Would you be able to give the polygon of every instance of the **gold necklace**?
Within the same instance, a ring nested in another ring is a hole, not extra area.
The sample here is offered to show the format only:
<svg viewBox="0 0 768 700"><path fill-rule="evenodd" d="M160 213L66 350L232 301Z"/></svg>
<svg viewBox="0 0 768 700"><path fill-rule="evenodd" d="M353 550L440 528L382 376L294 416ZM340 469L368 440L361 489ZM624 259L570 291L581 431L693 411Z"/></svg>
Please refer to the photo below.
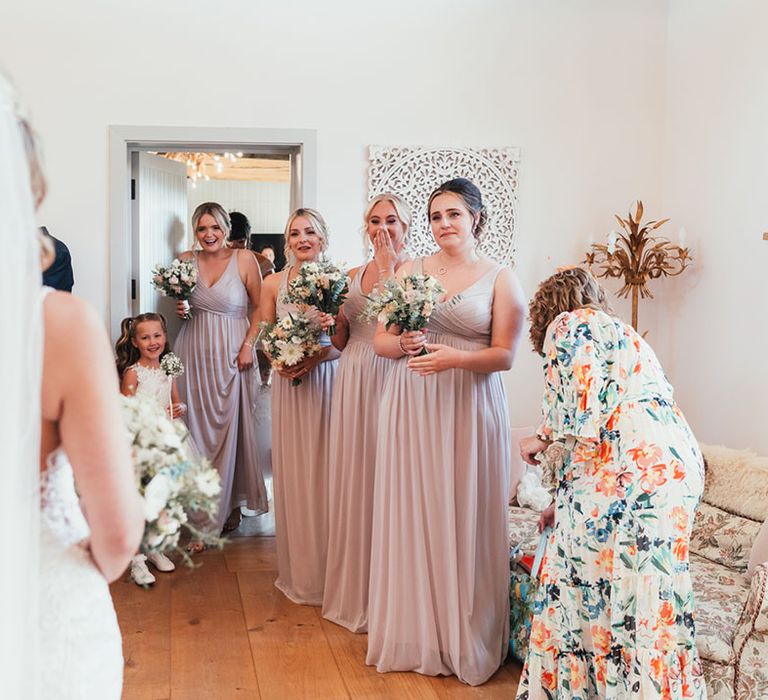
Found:
<svg viewBox="0 0 768 700"><path fill-rule="evenodd" d="M450 269L454 270L471 263L479 261L479 258L475 259L477 260L473 259L456 265L452 268L449 268L443 265L438 264L437 274L440 276L447 274Z"/></svg>

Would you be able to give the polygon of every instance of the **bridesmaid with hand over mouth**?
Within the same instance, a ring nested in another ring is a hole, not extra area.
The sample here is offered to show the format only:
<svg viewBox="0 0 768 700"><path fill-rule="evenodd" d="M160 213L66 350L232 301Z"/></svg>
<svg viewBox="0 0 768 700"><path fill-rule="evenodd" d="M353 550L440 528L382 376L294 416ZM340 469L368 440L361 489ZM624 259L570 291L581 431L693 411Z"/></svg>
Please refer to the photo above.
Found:
<svg viewBox="0 0 768 700"><path fill-rule="evenodd" d="M429 675L456 675L462 682L477 686L492 676L506 656L508 631L509 556L506 513L511 450L509 418L501 372L510 369L524 320L523 297L512 271L477 253L476 244L487 218L479 189L467 179L457 179L445 183L431 194L428 209L432 230L439 252L403 265L397 276L422 273L438 278L446 290L445 298L438 302L424 332L407 332L379 326L373 343L378 354L396 360L384 386L378 432L371 557L367 663L382 671L414 671ZM430 354L418 356L424 346Z"/></svg>
<svg viewBox="0 0 768 700"><path fill-rule="evenodd" d="M372 347L377 322L359 320L367 304L367 297L381 281L392 278L405 257L404 244L412 213L404 202L394 194L381 194L370 201L364 215L366 233L374 247L374 257L369 263L350 271L351 282L349 293L337 320L337 332L332 341L342 352L333 394L330 434L330 506L328 552L323 609L324 617L354 632L366 632L367 617L376 440L380 404L384 382L394 361L377 355Z"/></svg>
<svg viewBox="0 0 768 700"><path fill-rule="evenodd" d="M328 442L331 396L339 353L323 332L320 352L291 367L274 372L272 395L272 454L278 574L275 584L292 602L320 606L323 600L328 526ZM301 208L290 214L285 231L287 269L265 278L262 300L262 320L272 323L298 310L287 298L288 286L303 263L317 261L328 246L327 228L321 215L313 209ZM321 325L326 328L333 322L330 316L316 312ZM292 379L301 379L299 386L292 386Z"/></svg>

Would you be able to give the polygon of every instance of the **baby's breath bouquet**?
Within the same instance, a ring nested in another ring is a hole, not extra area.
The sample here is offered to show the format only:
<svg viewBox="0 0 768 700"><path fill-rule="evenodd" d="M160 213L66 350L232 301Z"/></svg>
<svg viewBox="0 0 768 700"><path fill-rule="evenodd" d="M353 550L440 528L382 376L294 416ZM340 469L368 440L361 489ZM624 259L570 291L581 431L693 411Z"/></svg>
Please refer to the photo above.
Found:
<svg viewBox="0 0 768 700"><path fill-rule="evenodd" d="M169 420L161 407L153 398L144 396L123 396L122 401L123 415L130 441L137 486L144 502L145 529L140 550L145 553L181 551L178 545L182 530L188 530L193 538L209 544L220 545L222 540L212 534L198 530L189 520L188 515L193 512L215 520L221 487L218 473L206 460L194 461L186 444L189 435L182 422Z"/></svg>
<svg viewBox="0 0 768 700"><path fill-rule="evenodd" d="M169 352L164 355L160 361L160 365L165 374L173 378L177 378L183 374L185 370L184 365L180 358L172 352Z"/></svg>
<svg viewBox="0 0 768 700"><path fill-rule="evenodd" d="M296 276L289 284L288 295L289 300L295 304L312 306L323 312L336 317L347 295L349 287L349 279L347 272L330 261L322 260L302 264ZM336 325L331 325L328 329L328 335L334 335Z"/></svg>
<svg viewBox="0 0 768 700"><path fill-rule="evenodd" d="M278 370L293 366L320 351L320 328L316 321L312 320L302 313L286 315L275 323L261 322L259 336L264 350L269 354L272 367ZM292 386L298 386L302 380L295 377L292 381Z"/></svg>
<svg viewBox="0 0 768 700"><path fill-rule="evenodd" d="M401 332L423 330L426 326L438 299L445 291L438 280L428 275L414 274L405 277L401 280L386 280L382 285L378 286L368 298L368 303L360 319L366 322L376 320L388 329L394 325L399 327ZM420 354L427 354L426 348Z"/></svg>
<svg viewBox="0 0 768 700"><path fill-rule="evenodd" d="M176 258L167 266L156 264L152 270L152 286L163 295L185 302L187 310L184 318L192 318L188 302L197 283L197 269L192 261L183 261Z"/></svg>

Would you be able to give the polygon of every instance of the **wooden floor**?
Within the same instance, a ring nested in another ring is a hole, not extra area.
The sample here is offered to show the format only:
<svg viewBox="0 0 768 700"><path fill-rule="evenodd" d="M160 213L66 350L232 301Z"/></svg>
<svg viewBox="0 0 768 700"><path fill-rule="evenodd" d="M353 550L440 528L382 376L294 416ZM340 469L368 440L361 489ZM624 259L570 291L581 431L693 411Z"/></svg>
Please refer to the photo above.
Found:
<svg viewBox="0 0 768 700"><path fill-rule="evenodd" d="M207 551L195 558L202 566L193 570L182 566L170 574L157 574L157 582L150 590L142 590L125 577L111 586L122 632L125 661L124 700L261 698L267 700L301 698L417 698L422 699L513 698L521 670L516 664L506 664L487 684L473 689L450 677L427 677L412 673L380 674L365 664L366 635L356 635L321 618L319 608L295 605L274 588L276 561L274 536L254 536L234 538L223 551Z"/></svg>

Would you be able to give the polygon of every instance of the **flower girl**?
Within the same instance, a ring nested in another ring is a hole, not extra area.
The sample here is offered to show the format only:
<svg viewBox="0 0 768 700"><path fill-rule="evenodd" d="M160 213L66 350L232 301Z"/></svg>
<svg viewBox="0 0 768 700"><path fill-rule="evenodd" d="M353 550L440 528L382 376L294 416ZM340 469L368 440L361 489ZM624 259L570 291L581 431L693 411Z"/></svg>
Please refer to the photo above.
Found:
<svg viewBox="0 0 768 700"><path fill-rule="evenodd" d="M176 359L169 350L165 317L156 313L145 313L132 318L125 318L121 324L121 335L116 344L116 363L121 385L121 393L128 396L141 395L154 397L172 418L178 418L185 413L186 407L179 401L175 378L176 373L168 360ZM130 575L133 581L142 586L154 583L156 579L145 564L148 559L159 571L166 572L174 570L175 564L163 553L151 553L147 555L139 553L132 558Z"/></svg>

